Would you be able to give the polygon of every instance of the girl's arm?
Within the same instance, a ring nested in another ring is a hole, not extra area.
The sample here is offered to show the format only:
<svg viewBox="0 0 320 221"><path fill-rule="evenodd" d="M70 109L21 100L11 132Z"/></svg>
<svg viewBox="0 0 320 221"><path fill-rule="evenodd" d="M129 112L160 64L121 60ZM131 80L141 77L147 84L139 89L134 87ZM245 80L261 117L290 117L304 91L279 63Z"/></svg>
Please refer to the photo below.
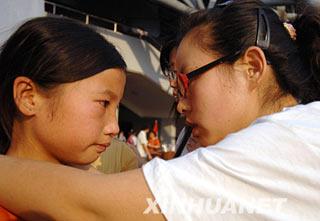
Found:
<svg viewBox="0 0 320 221"><path fill-rule="evenodd" d="M75 168L76 168L89 172L99 174L104 174L101 172L93 166L89 164L90 165L69 165L71 166Z"/></svg>
<svg viewBox="0 0 320 221"><path fill-rule="evenodd" d="M147 199L154 199L145 181L141 170L135 170L118 174L106 175L94 174L69 167L42 162L17 159L5 156L0 156L0 204L19 216L28 220L124 220L165 220L161 214L142 214L149 206Z"/></svg>

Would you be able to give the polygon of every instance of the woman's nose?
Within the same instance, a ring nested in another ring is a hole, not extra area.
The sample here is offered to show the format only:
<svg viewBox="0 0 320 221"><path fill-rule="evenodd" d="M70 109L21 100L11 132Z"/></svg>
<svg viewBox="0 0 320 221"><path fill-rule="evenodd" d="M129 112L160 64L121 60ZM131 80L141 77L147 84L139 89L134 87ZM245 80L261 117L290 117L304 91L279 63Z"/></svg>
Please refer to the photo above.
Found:
<svg viewBox="0 0 320 221"><path fill-rule="evenodd" d="M177 106L177 111L181 114L185 115L188 111L189 113L191 109L191 106L189 100L186 98L183 97L179 98Z"/></svg>

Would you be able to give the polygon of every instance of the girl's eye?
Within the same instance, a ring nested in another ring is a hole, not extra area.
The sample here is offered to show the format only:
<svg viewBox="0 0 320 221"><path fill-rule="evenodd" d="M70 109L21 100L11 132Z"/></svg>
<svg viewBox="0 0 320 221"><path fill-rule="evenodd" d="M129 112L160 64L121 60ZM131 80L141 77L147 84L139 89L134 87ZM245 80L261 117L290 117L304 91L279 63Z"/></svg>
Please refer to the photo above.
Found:
<svg viewBox="0 0 320 221"><path fill-rule="evenodd" d="M99 105L100 104L105 108L111 103L107 100L101 100L103 101L99 101Z"/></svg>

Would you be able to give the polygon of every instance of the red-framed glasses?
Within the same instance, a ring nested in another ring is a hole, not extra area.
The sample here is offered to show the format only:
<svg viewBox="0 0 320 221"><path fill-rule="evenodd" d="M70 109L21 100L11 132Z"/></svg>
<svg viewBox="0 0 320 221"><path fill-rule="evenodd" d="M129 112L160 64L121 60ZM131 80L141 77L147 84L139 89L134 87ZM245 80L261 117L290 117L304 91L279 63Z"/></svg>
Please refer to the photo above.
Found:
<svg viewBox="0 0 320 221"><path fill-rule="evenodd" d="M237 51L237 52L224 56L205 65L197 69L186 74L184 74L177 72L177 86L178 98L181 97L185 97L187 91L189 86L189 81L193 78L200 75L217 66L223 63L232 61L240 55L241 51Z"/></svg>

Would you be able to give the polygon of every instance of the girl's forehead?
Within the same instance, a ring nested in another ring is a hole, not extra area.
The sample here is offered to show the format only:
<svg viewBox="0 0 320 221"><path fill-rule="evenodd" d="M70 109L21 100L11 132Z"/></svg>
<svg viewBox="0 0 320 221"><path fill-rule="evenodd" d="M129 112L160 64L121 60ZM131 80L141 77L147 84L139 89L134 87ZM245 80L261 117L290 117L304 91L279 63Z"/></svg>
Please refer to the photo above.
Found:
<svg viewBox="0 0 320 221"><path fill-rule="evenodd" d="M114 94L118 92L119 92L119 88L122 88L125 84L125 79L126 77L123 70L119 69L106 69L106 70L78 81L73 83L78 85L78 88L81 89L85 90L86 92L90 93L94 92L102 94Z"/></svg>

